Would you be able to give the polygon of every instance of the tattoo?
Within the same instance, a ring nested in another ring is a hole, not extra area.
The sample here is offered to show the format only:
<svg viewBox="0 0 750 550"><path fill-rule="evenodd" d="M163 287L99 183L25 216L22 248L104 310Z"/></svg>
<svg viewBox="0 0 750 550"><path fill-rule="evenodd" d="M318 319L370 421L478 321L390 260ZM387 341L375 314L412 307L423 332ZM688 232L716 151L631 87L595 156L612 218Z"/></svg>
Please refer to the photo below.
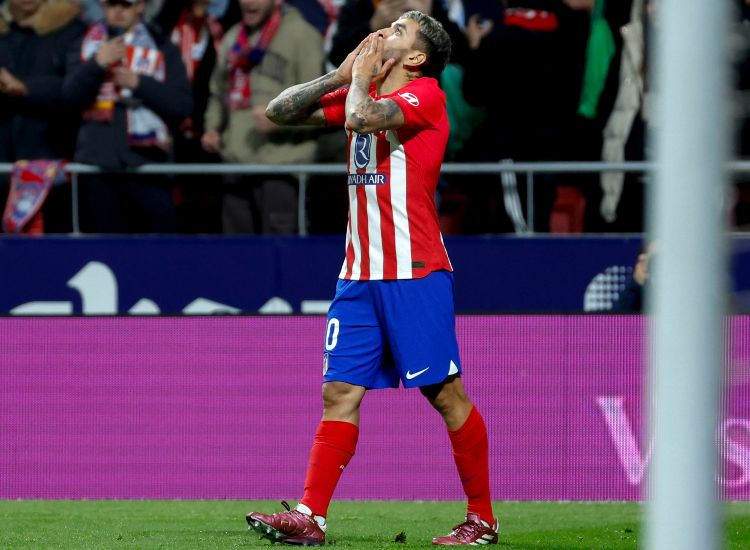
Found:
<svg viewBox="0 0 750 550"><path fill-rule="evenodd" d="M346 102L347 121L351 129L358 133L367 133L383 129L389 128L394 120L401 112L400 108L395 101L388 99L376 101L369 95L370 83L369 79L355 77L349 91Z"/></svg>
<svg viewBox="0 0 750 550"><path fill-rule="evenodd" d="M285 90L269 103L265 114L274 122L281 125L288 125L305 122L319 106L318 101L322 96L339 88L341 84L335 79L336 71L332 71L327 74L309 82L290 87Z"/></svg>

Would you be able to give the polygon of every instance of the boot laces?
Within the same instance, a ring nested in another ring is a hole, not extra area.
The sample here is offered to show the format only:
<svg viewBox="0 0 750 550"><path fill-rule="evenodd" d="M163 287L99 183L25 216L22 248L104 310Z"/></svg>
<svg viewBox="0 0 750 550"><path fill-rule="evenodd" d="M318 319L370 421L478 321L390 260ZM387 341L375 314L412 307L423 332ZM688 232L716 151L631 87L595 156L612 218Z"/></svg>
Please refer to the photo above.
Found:
<svg viewBox="0 0 750 550"><path fill-rule="evenodd" d="M475 538L478 536L478 531L484 527L481 523L470 521L468 520L458 525L454 526L452 533L455 537L462 539L466 539Z"/></svg>

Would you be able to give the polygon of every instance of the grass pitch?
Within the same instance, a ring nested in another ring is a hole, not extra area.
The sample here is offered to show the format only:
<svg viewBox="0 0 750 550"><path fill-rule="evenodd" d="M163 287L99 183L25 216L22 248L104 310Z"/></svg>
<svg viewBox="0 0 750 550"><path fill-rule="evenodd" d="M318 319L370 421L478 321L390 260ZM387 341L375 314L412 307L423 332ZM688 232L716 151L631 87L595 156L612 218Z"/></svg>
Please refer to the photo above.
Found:
<svg viewBox="0 0 750 550"><path fill-rule="evenodd" d="M0 501L0 548L25 549L54 548L115 549L183 549L272 548L271 544L246 529L244 515L251 510L270 512L282 509L275 501ZM638 548L643 507L636 503L597 503L499 502L494 505L500 520L500 545L494 548L520 549L599 549L613 550ZM331 504L327 545L336 548L359 549L386 549L429 548L432 536L445 534L464 516L464 503L406 502L360 502L341 501ZM726 512L726 549L750 548L750 503L729 503Z"/></svg>

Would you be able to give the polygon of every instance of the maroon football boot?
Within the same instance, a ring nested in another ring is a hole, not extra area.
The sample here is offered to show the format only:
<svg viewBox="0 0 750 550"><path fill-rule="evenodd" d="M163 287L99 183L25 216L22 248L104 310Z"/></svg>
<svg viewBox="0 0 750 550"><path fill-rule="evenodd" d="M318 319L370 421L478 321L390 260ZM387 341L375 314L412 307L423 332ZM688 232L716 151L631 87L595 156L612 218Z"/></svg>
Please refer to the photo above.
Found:
<svg viewBox="0 0 750 550"><path fill-rule="evenodd" d="M308 546L322 546L325 541L325 532L314 518L290 507L286 500L280 503L285 507L286 511L269 515L253 512L247 515L246 520L250 527L262 537L268 539L273 543L277 542L295 545Z"/></svg>
<svg viewBox="0 0 750 550"><path fill-rule="evenodd" d="M497 519L492 526L481 520L478 514L467 514L465 522L455 526L451 532L445 536L433 538L432 542L436 545L474 545L497 544L499 527Z"/></svg>

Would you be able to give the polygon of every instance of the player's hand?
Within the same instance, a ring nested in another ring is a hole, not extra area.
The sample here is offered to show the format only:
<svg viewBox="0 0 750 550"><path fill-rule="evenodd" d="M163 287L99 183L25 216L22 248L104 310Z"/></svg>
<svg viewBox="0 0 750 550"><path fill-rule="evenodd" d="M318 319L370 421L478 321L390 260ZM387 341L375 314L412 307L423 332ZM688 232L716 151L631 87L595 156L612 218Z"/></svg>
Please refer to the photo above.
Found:
<svg viewBox="0 0 750 550"><path fill-rule="evenodd" d="M633 278L636 283L642 286L646 283L650 276L650 272L652 265L652 261L658 250L658 245L657 241L650 242L645 251L638 255L637 261L634 267L632 275Z"/></svg>
<svg viewBox="0 0 750 550"><path fill-rule="evenodd" d="M371 81L378 81L385 77L395 63L395 59L391 58L383 62L384 41L384 37L378 33L371 33L365 40L365 42L358 55L355 59L352 68L352 78L357 77L369 79Z"/></svg>
<svg viewBox="0 0 750 550"><path fill-rule="evenodd" d="M223 148L223 144L221 136L219 132L215 130L207 130L201 138L201 144L204 150L209 153L219 153Z"/></svg>
<svg viewBox="0 0 750 550"><path fill-rule="evenodd" d="M345 59L339 67L337 68L335 78L339 84L338 88L352 82L352 65L367 41L370 35L367 36L359 44Z"/></svg>
<svg viewBox="0 0 750 550"><path fill-rule="evenodd" d="M476 50L480 45L482 39L490 33L493 27L493 23L489 20L481 20L479 14L473 14L468 20L464 32L466 36L469 48L472 50Z"/></svg>
<svg viewBox="0 0 750 550"><path fill-rule="evenodd" d="M369 22L370 30L374 32L388 27L401 16L404 12L408 11L406 0L381 0Z"/></svg>
<svg viewBox="0 0 750 550"><path fill-rule="evenodd" d="M108 69L115 65L124 59L126 55L126 44L123 36L120 36L102 43L96 53L95 58L96 63L103 69Z"/></svg>
<svg viewBox="0 0 750 550"><path fill-rule="evenodd" d="M634 280L638 285L643 286L646 282L648 278L649 274L648 268L649 258L648 253L642 253L638 255L637 261L632 274Z"/></svg>
<svg viewBox="0 0 750 550"><path fill-rule="evenodd" d="M138 74L130 69L123 67L118 67L113 70L113 82L118 87L133 90L137 88L140 80Z"/></svg>

